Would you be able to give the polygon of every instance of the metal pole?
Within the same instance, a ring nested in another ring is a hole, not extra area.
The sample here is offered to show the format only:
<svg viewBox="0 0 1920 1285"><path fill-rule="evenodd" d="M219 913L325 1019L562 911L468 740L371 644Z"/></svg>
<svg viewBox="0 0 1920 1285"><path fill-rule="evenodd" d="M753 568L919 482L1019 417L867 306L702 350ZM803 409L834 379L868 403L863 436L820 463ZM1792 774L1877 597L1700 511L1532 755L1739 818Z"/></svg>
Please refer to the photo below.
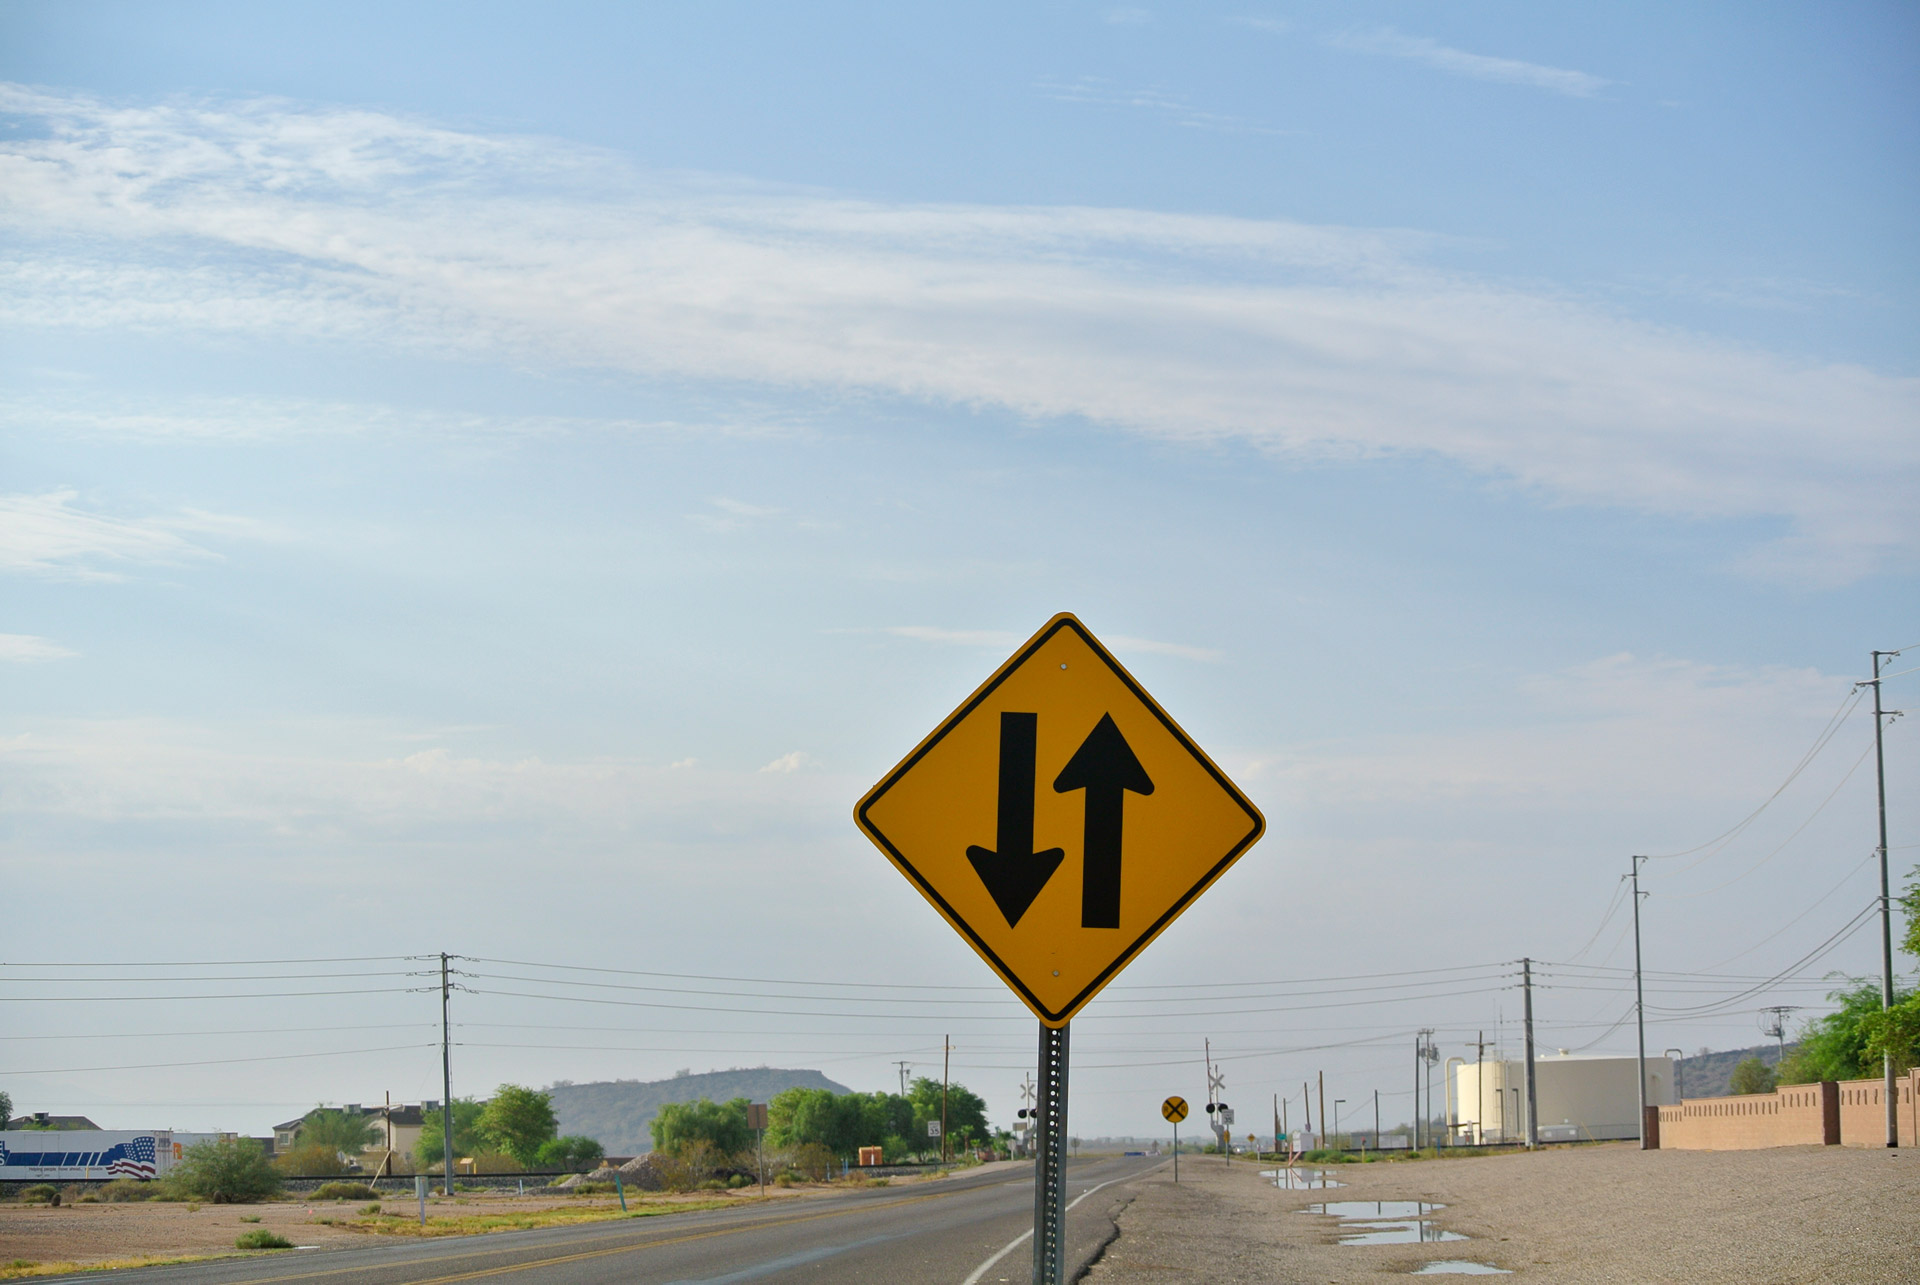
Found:
<svg viewBox="0 0 1920 1285"><path fill-rule="evenodd" d="M1413 1099L1413 1148L1416 1152L1421 1149L1422 1126L1420 1105L1423 1058L1423 1036L1416 1032L1416 1048L1415 1075Z"/></svg>
<svg viewBox="0 0 1920 1285"><path fill-rule="evenodd" d="M943 1037L943 1070L941 1112L941 1154L943 1163L947 1161L949 1154L947 1104L950 1067L950 1037Z"/></svg>
<svg viewBox="0 0 1920 1285"><path fill-rule="evenodd" d="M1531 988L1531 958L1523 958L1523 985L1525 1034L1524 1051L1526 1062L1524 1070L1526 1146L1530 1149L1536 1149L1538 1145L1535 1052Z"/></svg>
<svg viewBox="0 0 1920 1285"><path fill-rule="evenodd" d="M450 990L449 955L443 951L440 955L441 984L443 1011L443 1123L444 1193L450 1198L452 1193L454 1166L453 1155L454 1115L450 1084L450 1017L449 1002Z"/></svg>
<svg viewBox="0 0 1920 1285"><path fill-rule="evenodd" d="M1485 1047L1484 1030L1477 1032L1476 1051L1476 1085L1477 1095L1476 1118L1476 1130L1478 1145L1485 1146L1484 1129L1484 1053Z"/></svg>
<svg viewBox="0 0 1920 1285"><path fill-rule="evenodd" d="M1063 1285L1064 1214L1069 1033L1067 1026L1056 1029L1041 1025L1039 1038L1038 1141L1035 1170L1033 1264L1032 1285Z"/></svg>
<svg viewBox="0 0 1920 1285"><path fill-rule="evenodd" d="M1379 1090L1373 1090L1374 1102L1375 1127L1374 1147L1377 1151L1380 1147L1380 1137L1381 1131L1379 1101Z"/></svg>
<svg viewBox="0 0 1920 1285"><path fill-rule="evenodd" d="M1646 1125L1647 1098L1646 1089L1644 998L1642 978L1640 911L1641 894L1638 883L1639 864L1649 858L1635 854L1631 861L1634 934L1635 946L1635 971L1637 1042L1637 1099L1639 1108L1638 1133L1640 1149L1648 1149Z"/></svg>
<svg viewBox="0 0 1920 1285"><path fill-rule="evenodd" d="M1319 1096L1320 1117L1323 1131L1327 1122L1327 1116L1325 1106L1326 1101L1324 1093L1324 1071L1317 1073ZM1337 1147L1337 1140L1332 1144Z"/></svg>
<svg viewBox="0 0 1920 1285"><path fill-rule="evenodd" d="M1894 1001L1893 958L1884 767L1882 740L1883 713L1880 676L1882 658L1897 656L1899 652L1882 652L1872 651L1876 772L1878 796L1878 846L1883 958L1883 1010L1892 1008ZM1898 1147L1897 1118L1897 1093L1890 1040L1889 1046L1883 1055L1884 1095L1886 1120L1886 1146Z"/></svg>

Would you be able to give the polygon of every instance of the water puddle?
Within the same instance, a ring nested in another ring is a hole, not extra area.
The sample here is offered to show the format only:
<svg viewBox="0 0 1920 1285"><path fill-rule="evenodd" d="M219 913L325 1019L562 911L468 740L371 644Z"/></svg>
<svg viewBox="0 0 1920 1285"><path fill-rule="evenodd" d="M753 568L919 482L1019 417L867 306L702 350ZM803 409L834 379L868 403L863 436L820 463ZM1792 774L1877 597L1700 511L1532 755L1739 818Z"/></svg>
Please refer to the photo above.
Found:
<svg viewBox="0 0 1920 1285"><path fill-rule="evenodd" d="M1445 1206L1426 1201L1335 1201L1310 1205L1301 1212L1331 1215L1341 1220L1342 1227L1336 1243L1344 1245L1412 1244L1466 1240L1464 1235L1439 1229L1426 1220L1427 1215Z"/></svg>
<svg viewBox="0 0 1920 1285"><path fill-rule="evenodd" d="M1439 1275L1443 1274L1480 1275L1511 1274L1508 1270L1470 1261L1454 1260L1436 1260L1426 1264L1410 1274L1417 1275Z"/></svg>
<svg viewBox="0 0 1920 1285"><path fill-rule="evenodd" d="M1303 1212L1328 1215L1345 1220L1370 1219L1418 1219L1446 1206L1435 1203L1422 1201L1334 1201L1308 1205Z"/></svg>
<svg viewBox="0 0 1920 1285"><path fill-rule="evenodd" d="M1354 1233L1339 1236L1337 1243L1344 1245L1406 1244L1457 1241L1468 1239L1464 1234L1441 1230L1422 1220L1406 1220L1385 1222L1361 1221L1348 1222L1346 1226L1357 1229Z"/></svg>
<svg viewBox="0 0 1920 1285"><path fill-rule="evenodd" d="M1347 1185L1331 1178L1325 1169L1294 1167L1290 1168L1260 1171L1260 1176L1271 1180L1277 1188L1288 1190L1331 1189Z"/></svg>

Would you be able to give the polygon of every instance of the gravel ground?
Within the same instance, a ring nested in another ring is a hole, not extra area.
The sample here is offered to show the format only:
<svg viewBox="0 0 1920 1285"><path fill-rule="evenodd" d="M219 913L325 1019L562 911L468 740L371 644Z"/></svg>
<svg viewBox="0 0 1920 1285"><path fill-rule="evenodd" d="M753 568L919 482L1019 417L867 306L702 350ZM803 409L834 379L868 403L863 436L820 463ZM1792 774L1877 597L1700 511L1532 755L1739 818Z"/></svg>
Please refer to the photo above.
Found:
<svg viewBox="0 0 1920 1285"><path fill-rule="evenodd" d="M1348 1186L1328 1191L1280 1191L1244 1161L1230 1166L1211 1158L1183 1159L1177 1188L1166 1170L1137 1185L1138 1197L1119 1215L1119 1236L1085 1279L1091 1285L1178 1281L1347 1284L1400 1278L1435 1260L1466 1260L1502 1268L1530 1281L1618 1285L1678 1282L1696 1285L1920 1284L1920 1152L1813 1147L1731 1152L1665 1151L1646 1153L1626 1144L1462 1159L1346 1166L1331 1172ZM1434 1226L1468 1235L1465 1241L1406 1245L1338 1246L1336 1218L1301 1212L1310 1204L1335 1200L1425 1200L1446 1206L1430 1217Z"/></svg>

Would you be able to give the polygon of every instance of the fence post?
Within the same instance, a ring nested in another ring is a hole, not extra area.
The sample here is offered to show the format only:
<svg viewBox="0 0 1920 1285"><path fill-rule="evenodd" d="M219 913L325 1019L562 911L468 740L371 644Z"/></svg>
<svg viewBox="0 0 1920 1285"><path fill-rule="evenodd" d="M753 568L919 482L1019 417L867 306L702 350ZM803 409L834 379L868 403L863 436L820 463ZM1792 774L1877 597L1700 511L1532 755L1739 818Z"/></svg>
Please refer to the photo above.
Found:
<svg viewBox="0 0 1920 1285"><path fill-rule="evenodd" d="M1841 1145L1841 1116L1840 1085L1834 1081L1821 1081L1819 1086L1822 1114L1823 1144L1833 1146Z"/></svg>

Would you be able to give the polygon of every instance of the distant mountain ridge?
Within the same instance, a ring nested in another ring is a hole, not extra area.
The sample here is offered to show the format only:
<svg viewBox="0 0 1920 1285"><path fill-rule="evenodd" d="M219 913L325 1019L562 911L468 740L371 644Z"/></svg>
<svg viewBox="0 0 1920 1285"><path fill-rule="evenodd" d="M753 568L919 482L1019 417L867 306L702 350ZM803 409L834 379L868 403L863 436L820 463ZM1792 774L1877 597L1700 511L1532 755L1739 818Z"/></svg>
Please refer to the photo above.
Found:
<svg viewBox="0 0 1920 1285"><path fill-rule="evenodd" d="M1782 1054L1779 1045L1770 1043L1741 1049L1705 1053L1679 1059L1678 1074L1682 1096L1689 1098L1729 1097L1731 1075L1735 1066L1749 1057L1758 1057L1770 1069L1776 1067ZM1785 1046L1787 1052L1792 1052L1798 1046L1796 1041Z"/></svg>
<svg viewBox="0 0 1920 1285"><path fill-rule="evenodd" d="M741 1096L761 1103L791 1087L824 1088L841 1095L852 1091L815 1070L761 1067L694 1074L688 1073L652 1082L620 1081L579 1084L561 1082L547 1087L562 1135L580 1135L597 1139L609 1155L638 1155L652 1150L651 1124L661 1105L709 1099L722 1102Z"/></svg>

